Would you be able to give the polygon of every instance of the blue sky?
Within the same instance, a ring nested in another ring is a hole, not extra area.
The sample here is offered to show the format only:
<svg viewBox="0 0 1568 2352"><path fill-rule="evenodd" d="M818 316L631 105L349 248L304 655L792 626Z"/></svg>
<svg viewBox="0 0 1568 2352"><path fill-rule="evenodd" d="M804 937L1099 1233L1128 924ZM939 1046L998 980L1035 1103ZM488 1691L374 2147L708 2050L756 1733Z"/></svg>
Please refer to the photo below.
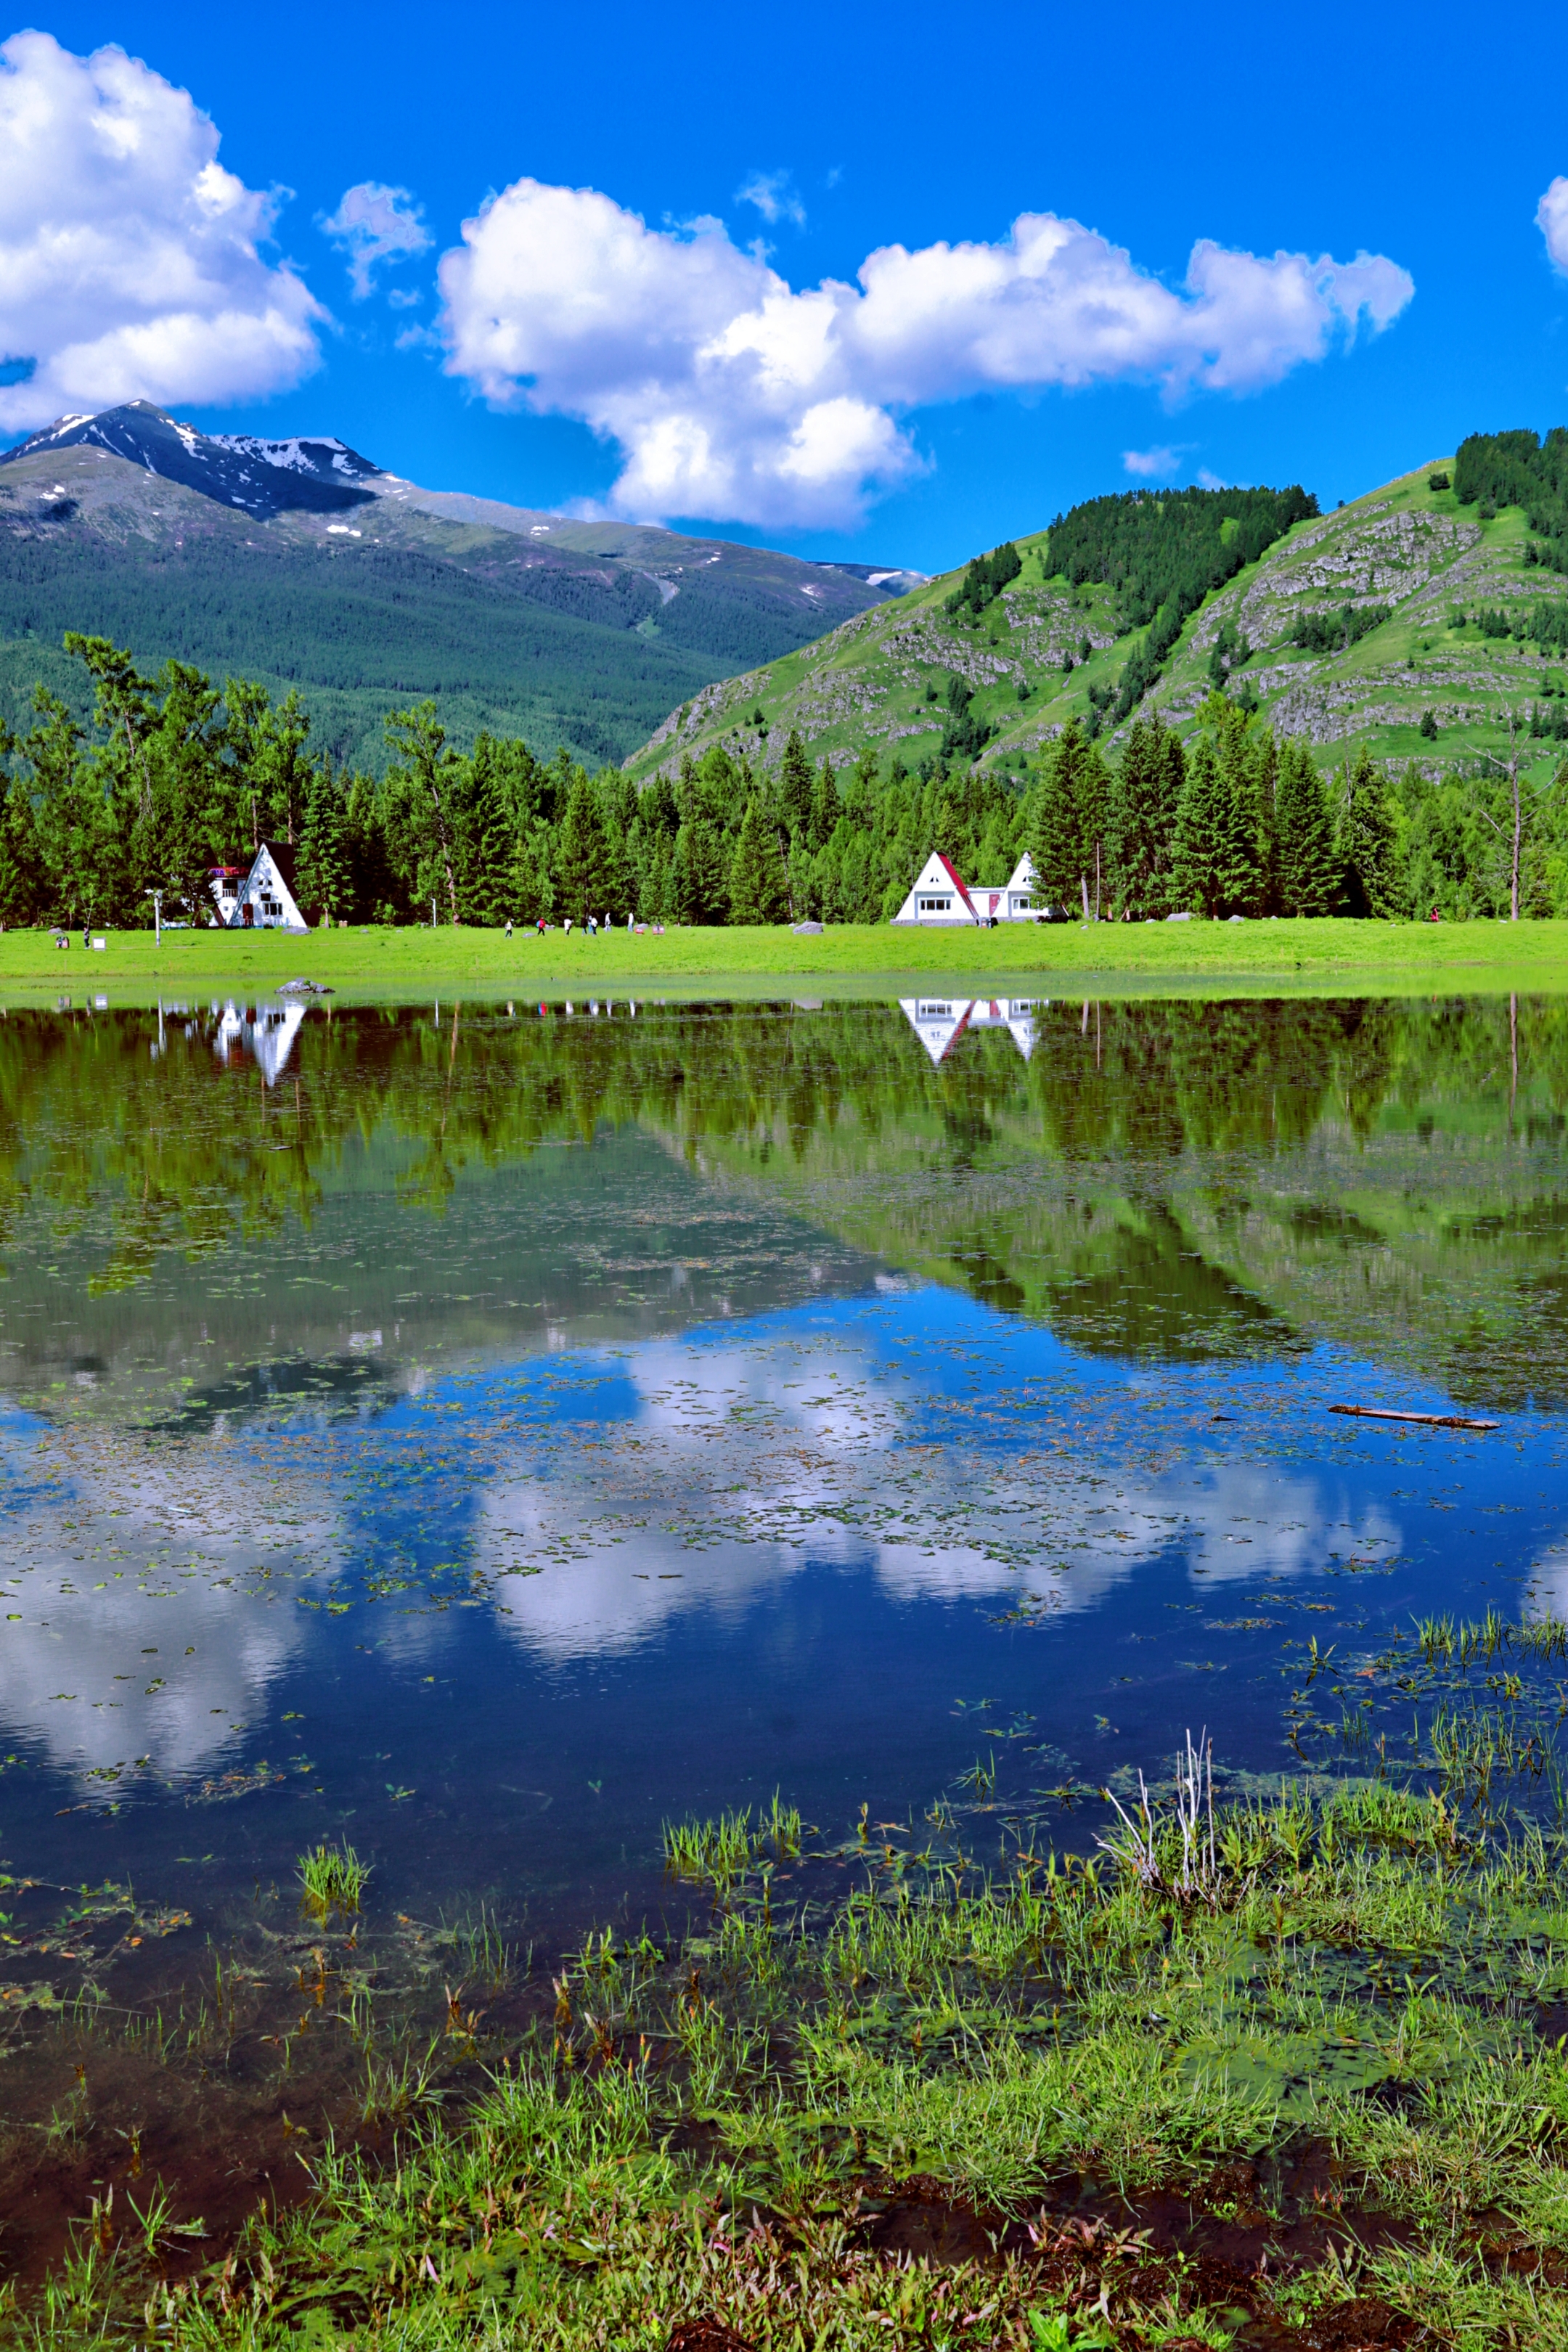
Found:
<svg viewBox="0 0 1568 2352"><path fill-rule="evenodd" d="M650 515L814 552L939 569L1088 495L1142 480L1302 481L1330 505L1452 447L1466 431L1568 420L1568 276L1553 265L1537 209L1568 168L1568 137L1548 91L1562 51L1562 16L1530 6L1510 16L1503 55L1474 71L1474 17L1439 9L1340 7L1201 21L1172 9L708 8L268 9L265 14L116 3L16 19L0 80L0 436L140 390L210 430L336 433L399 474L529 505ZM1546 218L1568 268L1568 186ZM147 72L95 58L115 44Z"/></svg>

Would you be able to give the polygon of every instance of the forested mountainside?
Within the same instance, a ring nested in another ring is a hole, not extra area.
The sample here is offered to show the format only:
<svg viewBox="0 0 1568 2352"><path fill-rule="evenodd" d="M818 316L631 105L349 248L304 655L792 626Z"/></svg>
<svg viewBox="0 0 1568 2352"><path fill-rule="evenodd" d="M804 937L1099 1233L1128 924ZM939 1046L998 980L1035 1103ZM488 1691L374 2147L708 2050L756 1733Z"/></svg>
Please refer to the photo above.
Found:
<svg viewBox="0 0 1568 2352"><path fill-rule="evenodd" d="M1326 515L1304 490L1138 492L1095 499L771 665L713 687L675 710L626 767L634 778L741 775L731 796L801 801L798 772L830 765L855 821L834 847L817 824L825 911L889 912L933 845L950 853L968 877L994 886L1027 846L1047 895L1067 908L1137 915L1355 911L1391 914L1568 913L1568 509L1563 501L1568 433L1471 436L1457 453Z"/></svg>
<svg viewBox="0 0 1568 2352"><path fill-rule="evenodd" d="M838 567L643 526L584 523L455 493L424 491L329 437L271 441L202 435L142 402L97 416L67 419L0 457L0 719L22 719L37 679L66 698L80 693L79 674L59 651L68 629L107 636L152 671L171 656L218 677L241 674L308 698L319 741L353 767L375 771L384 761L383 719L396 703L436 695L453 739L467 744L482 730L525 736L551 754L561 742L592 766L625 757L673 704L732 672L805 644L919 577L866 565Z"/></svg>
<svg viewBox="0 0 1568 2352"><path fill-rule="evenodd" d="M173 662L155 676L107 638L75 634L55 661L75 675L68 694L41 688L14 735L1 733L0 919L143 920L153 887L205 913L205 869L266 834L300 850L301 900L336 919L470 921L598 917L697 923L886 919L934 846L980 887L1000 886L1027 849L1040 895L1055 910L1116 917L1568 915L1568 596L1562 593L1558 436L1476 436L1456 458L1326 517L1300 489L1107 499L840 627L820 643L693 698L625 766L591 770L538 728L483 730L464 750L462 698L380 698L383 757L362 764L337 752L316 700ZM363 505L330 444L308 458L365 519L387 515L392 493ZM1498 507L1510 486L1531 503Z"/></svg>
<svg viewBox="0 0 1568 2352"><path fill-rule="evenodd" d="M793 727L815 759L897 755L910 770L954 754L948 698L954 677L971 690L965 751L998 775L1026 776L1069 718L1114 749L1144 704L1184 732L1215 684L1331 763L1357 751L1433 775L1459 772L1506 749L1509 716L1521 717L1538 746L1568 739L1568 544L1563 432L1471 436L1461 450L1325 515L1302 491L1132 492L1084 503L1052 526L843 625L815 646L708 688L671 713L628 765L639 778L716 742L773 768ZM996 560L1017 568L997 583Z"/></svg>

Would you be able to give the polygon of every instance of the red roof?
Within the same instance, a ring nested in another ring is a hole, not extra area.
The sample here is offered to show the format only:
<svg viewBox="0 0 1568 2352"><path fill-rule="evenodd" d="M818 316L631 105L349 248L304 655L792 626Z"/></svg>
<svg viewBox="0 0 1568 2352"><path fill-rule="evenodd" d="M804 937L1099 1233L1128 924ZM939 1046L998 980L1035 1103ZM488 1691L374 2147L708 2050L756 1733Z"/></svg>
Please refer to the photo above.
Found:
<svg viewBox="0 0 1568 2352"><path fill-rule="evenodd" d="M970 892L950 860L942 853L937 853L937 861L973 913L973 908Z"/></svg>

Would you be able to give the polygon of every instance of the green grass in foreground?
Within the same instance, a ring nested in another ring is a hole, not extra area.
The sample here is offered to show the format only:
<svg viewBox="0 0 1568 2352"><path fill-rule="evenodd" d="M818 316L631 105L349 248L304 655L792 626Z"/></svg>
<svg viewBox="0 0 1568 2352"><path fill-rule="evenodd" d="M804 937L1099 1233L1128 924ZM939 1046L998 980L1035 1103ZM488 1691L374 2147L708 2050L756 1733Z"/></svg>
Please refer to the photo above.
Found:
<svg viewBox="0 0 1568 2352"><path fill-rule="evenodd" d="M1266 2342L1563 2347L1568 2333L1568 2059L1555 2024L1568 1984L1567 1842L1534 1828L1489 1832L1443 1798L1365 1780L1317 1798L1302 1784L1207 1813L1201 1767L1190 1786L1185 1848L1175 1800L1133 1819L1089 1864L1018 1852L1010 1876L981 1883L954 1858L936 1867L861 1824L861 1884L814 1913L784 1915L778 1874L796 1854L794 1816L671 1828L671 1862L713 1893L712 1924L677 1947L595 1938L555 1980L548 2013L461 2123L438 2125L418 2094L380 2101L401 2126L387 2162L330 2149L313 2162L314 2201L290 2216L256 2218L229 2253L194 2276L153 2188L135 2217L93 2210L70 2268L38 2300L6 2305L0 2334L37 2352L161 2343L197 2352L352 2342L434 2352L471 2345L657 2352L680 2322L720 2322L757 2352L1188 2347ZM912 2182L921 2199L981 2217L960 2260L936 2261L879 2244L876 2221ZM1151 2247L1141 2197L1172 2191L1191 2216L1184 2246Z"/></svg>
<svg viewBox="0 0 1568 2352"><path fill-rule="evenodd" d="M1030 992L1059 980L1071 988L1155 984L1184 992L1280 986L1364 992L1568 987L1568 921L1428 926L1327 919L1225 924L1058 926L917 931L883 925L834 927L813 938L781 928L676 929L659 936L537 934L468 929L336 929L299 936L201 931L108 933L105 952L56 948L48 931L0 933L0 990L68 995L78 1006L103 992L111 1003L187 990L266 989L298 974L358 995L474 990L504 996L552 991L607 994L704 984L742 992L825 979Z"/></svg>

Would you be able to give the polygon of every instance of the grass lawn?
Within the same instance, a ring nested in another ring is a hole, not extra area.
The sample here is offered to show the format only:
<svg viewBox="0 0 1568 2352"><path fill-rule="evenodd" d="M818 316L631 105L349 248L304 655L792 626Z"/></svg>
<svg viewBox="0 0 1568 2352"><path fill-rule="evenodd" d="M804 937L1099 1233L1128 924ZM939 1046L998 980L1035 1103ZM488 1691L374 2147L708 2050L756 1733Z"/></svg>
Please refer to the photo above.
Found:
<svg viewBox="0 0 1568 2352"><path fill-rule="evenodd" d="M293 936L210 931L108 932L102 953L83 950L79 932L62 951L47 930L0 933L0 990L16 997L69 997L80 1006L101 993L113 1005L186 992L262 992L295 976L310 977L350 997L401 996L422 992L496 994L691 992L755 994L840 982L888 994L921 992L1043 993L1058 982L1069 992L1155 987L1182 993L1234 993L1284 987L1362 993L1554 989L1568 985L1568 922L1406 924L1327 920L1038 927L915 931L883 926L837 926L805 938L785 928L675 928L661 937L517 932L509 942L499 930L343 928Z"/></svg>

